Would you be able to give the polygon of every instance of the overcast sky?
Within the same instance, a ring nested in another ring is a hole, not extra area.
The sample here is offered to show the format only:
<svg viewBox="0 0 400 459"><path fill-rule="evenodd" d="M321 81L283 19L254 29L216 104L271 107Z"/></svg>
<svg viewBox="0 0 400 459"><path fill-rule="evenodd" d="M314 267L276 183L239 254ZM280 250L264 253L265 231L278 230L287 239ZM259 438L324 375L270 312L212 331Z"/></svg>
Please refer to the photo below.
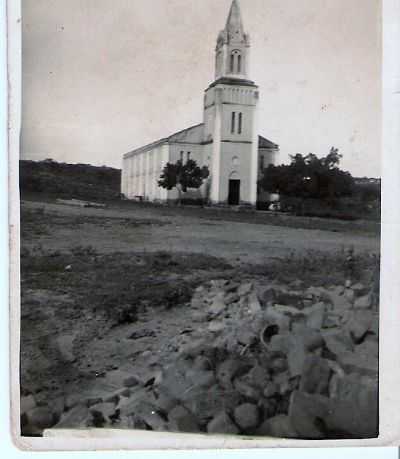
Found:
<svg viewBox="0 0 400 459"><path fill-rule="evenodd" d="M26 159L52 158L58 161L87 163L120 167L122 155L130 150L202 121L203 92L214 77L214 50L218 33L224 26L232 0L22 0L23 26L23 76L22 157ZM337 147L343 155L342 167L359 176L380 176L381 30L380 0L240 0L245 30L251 35L250 77L260 86L260 134L279 144L281 149L280 162L287 162L289 154L312 152L320 156L328 153L331 146Z"/></svg>

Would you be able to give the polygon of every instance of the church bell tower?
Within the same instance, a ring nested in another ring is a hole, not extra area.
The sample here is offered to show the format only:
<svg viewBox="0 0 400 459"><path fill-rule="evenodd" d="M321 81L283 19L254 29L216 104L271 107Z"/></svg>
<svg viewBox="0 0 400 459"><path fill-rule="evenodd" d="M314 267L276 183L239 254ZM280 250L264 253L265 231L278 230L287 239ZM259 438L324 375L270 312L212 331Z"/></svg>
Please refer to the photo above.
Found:
<svg viewBox="0 0 400 459"><path fill-rule="evenodd" d="M210 199L213 204L236 205L255 205L257 197L258 138L256 118L259 92L258 88L253 81L248 79L250 42L249 37L244 31L240 8L238 0L233 0L226 23L225 27L218 35L215 53L215 81L206 89L204 100L205 148L210 159L211 171L211 188Z"/></svg>

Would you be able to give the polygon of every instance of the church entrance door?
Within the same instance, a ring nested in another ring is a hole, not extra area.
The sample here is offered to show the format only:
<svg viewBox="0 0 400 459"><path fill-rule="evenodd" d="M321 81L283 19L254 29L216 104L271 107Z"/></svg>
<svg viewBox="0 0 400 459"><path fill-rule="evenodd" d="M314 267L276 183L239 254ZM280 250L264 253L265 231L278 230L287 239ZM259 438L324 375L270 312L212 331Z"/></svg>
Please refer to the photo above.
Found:
<svg viewBox="0 0 400 459"><path fill-rule="evenodd" d="M240 180L236 180L230 179L229 182L229 187L228 204L233 206L235 205L239 205L240 197Z"/></svg>

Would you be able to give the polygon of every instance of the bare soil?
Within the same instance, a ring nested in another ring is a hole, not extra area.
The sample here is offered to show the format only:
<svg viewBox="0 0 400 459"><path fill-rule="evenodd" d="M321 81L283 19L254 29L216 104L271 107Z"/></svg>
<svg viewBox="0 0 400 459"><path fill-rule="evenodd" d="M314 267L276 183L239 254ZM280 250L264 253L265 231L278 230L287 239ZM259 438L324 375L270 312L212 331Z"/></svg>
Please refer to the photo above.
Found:
<svg viewBox="0 0 400 459"><path fill-rule="evenodd" d="M352 277L368 283L373 267L372 253L379 254L379 228L362 226L357 222L331 222L334 231L326 229L327 222L316 219L295 220L278 217L271 225L267 221L275 216L211 211L203 209L179 209L134 205L117 205L102 209L76 208L49 202L24 201L21 205L21 394L33 393L39 403L67 397L77 393L99 391L104 383L101 377L106 372L117 371L120 378L132 371L136 374L147 370L150 358L167 359L171 352L170 344L177 335L189 340L192 327L190 301L193 290L206 281L220 278L257 279L267 283L275 279L289 283L299 279L307 285L321 285L344 282L347 276L346 249L353 246L355 255Z"/></svg>

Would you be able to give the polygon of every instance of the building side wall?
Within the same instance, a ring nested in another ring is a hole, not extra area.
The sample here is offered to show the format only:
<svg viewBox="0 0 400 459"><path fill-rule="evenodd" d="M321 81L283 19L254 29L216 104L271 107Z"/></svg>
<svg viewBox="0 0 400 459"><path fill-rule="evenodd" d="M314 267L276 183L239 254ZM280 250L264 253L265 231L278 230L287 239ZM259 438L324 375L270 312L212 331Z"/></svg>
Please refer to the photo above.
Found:
<svg viewBox="0 0 400 459"><path fill-rule="evenodd" d="M276 149L260 148L258 151L258 179L261 179L263 175L263 167L267 168L270 164L275 165L277 164L278 155L280 150ZM259 202L269 202L273 200L271 194L265 191L258 187L257 200Z"/></svg>
<svg viewBox="0 0 400 459"><path fill-rule="evenodd" d="M158 186L158 181L164 166L168 161L169 155L169 148L168 144L162 144L154 148L123 159L122 182L122 193L129 199L141 199L154 201L167 199L167 194L165 190Z"/></svg>

